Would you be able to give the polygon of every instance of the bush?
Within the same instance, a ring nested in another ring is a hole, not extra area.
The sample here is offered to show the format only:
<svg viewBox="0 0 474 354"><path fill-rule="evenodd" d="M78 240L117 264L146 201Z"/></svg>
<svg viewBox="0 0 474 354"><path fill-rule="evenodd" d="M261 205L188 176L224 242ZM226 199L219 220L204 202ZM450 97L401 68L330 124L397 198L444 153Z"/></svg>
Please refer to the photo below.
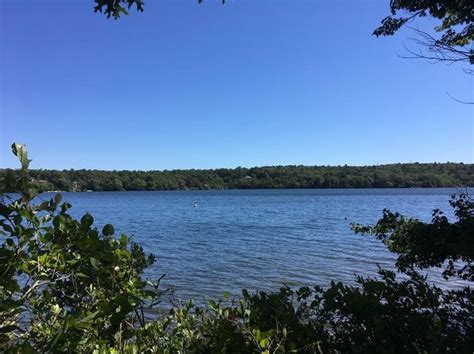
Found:
<svg viewBox="0 0 474 354"><path fill-rule="evenodd" d="M61 197L58 193L53 199L33 204L34 191L29 188L26 172L29 163L24 146L13 144L13 151L21 160L23 176L19 183L22 187L22 196L16 200L4 195L0 208L0 233L3 237L0 253L0 350L16 348L33 348L37 351L89 351L103 344L115 346L132 337L137 326L145 324L143 308L155 304L158 299L158 284L144 281L141 277L143 270L154 262L154 256L145 256L143 249L124 235L118 238L114 237L114 227L107 223L100 233L93 225L94 221L92 215L86 214L79 220L73 219L68 213L70 203L61 203Z"/></svg>

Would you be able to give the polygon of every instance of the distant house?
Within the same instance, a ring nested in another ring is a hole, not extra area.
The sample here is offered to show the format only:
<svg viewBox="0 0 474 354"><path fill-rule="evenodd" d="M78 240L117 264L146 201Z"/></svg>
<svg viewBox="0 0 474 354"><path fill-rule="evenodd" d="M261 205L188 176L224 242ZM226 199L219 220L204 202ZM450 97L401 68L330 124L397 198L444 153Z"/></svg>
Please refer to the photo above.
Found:
<svg viewBox="0 0 474 354"><path fill-rule="evenodd" d="M42 179L35 179L33 178L31 179L32 183L43 184L45 184L50 183L46 180Z"/></svg>
<svg viewBox="0 0 474 354"><path fill-rule="evenodd" d="M252 177L248 175L242 178L246 179L252 179Z"/></svg>

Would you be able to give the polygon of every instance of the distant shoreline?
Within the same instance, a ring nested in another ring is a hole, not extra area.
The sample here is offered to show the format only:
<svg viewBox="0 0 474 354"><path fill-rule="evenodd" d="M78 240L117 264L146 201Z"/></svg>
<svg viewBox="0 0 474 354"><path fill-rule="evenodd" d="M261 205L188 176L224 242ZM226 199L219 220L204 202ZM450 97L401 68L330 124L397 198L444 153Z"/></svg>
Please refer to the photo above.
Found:
<svg viewBox="0 0 474 354"><path fill-rule="evenodd" d="M474 164L454 163L409 163L369 166L277 166L225 169L154 171L57 170L29 170L33 183L39 191L57 190L74 192L85 191L155 191L188 190L283 189L339 189L388 188L460 188L474 185ZM0 179L3 191L10 192L15 191L15 182L18 176L18 170L0 169Z"/></svg>
<svg viewBox="0 0 474 354"><path fill-rule="evenodd" d="M326 188L321 187L319 188L245 188L209 189L179 189L157 190L108 190L86 191L66 191L68 190L60 191L61 190L53 191L42 191L42 193L105 193L113 193L120 192L126 193L141 192L145 193L152 192L203 192L210 191L208 192L229 191L245 191L252 190L250 191L276 190L329 190L369 190L380 189L395 190L406 189L411 190L420 189L424 190L435 189L457 189L461 190L474 188L474 184L469 186L457 186L435 187L366 187Z"/></svg>

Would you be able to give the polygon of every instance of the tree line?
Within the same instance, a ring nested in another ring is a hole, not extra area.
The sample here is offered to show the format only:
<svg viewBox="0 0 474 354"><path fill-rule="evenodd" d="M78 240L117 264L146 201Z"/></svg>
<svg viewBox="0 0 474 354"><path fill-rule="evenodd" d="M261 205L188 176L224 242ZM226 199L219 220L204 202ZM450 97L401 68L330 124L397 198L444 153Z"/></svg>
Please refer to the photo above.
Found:
<svg viewBox="0 0 474 354"><path fill-rule="evenodd" d="M454 163L407 163L370 166L278 166L225 169L144 171L65 170L30 170L30 174L37 189L41 191L53 190L68 191L126 191L159 190L216 189L268 189L297 188L397 188L474 186L474 164ZM3 193L19 191L15 183L18 178L19 170L0 169L0 178Z"/></svg>

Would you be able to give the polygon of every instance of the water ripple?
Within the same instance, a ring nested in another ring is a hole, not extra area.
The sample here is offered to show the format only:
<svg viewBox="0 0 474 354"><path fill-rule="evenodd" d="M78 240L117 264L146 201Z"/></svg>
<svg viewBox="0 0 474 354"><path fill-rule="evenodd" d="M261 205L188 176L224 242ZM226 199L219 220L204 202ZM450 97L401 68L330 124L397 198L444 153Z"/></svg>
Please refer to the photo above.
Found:
<svg viewBox="0 0 474 354"><path fill-rule="evenodd" d="M451 217L448 201L453 189L372 189L367 190L283 190L143 192L65 193L64 198L73 204L72 214L78 217L87 211L93 214L99 227L106 223L114 223L118 232L130 235L145 248L146 252L153 252L157 257L157 263L145 274L155 278L166 272L164 285L175 287L178 295L185 299L192 297L203 300L212 297L220 297L225 290L238 296L241 288L274 290L286 283L297 285L318 285L326 286L333 280L354 283L354 274L375 275L379 266L393 268L395 258L380 242L373 238L354 234L350 229L350 222L368 224L376 222L385 207L426 221L430 219L432 209L439 208L448 212Z"/></svg>

